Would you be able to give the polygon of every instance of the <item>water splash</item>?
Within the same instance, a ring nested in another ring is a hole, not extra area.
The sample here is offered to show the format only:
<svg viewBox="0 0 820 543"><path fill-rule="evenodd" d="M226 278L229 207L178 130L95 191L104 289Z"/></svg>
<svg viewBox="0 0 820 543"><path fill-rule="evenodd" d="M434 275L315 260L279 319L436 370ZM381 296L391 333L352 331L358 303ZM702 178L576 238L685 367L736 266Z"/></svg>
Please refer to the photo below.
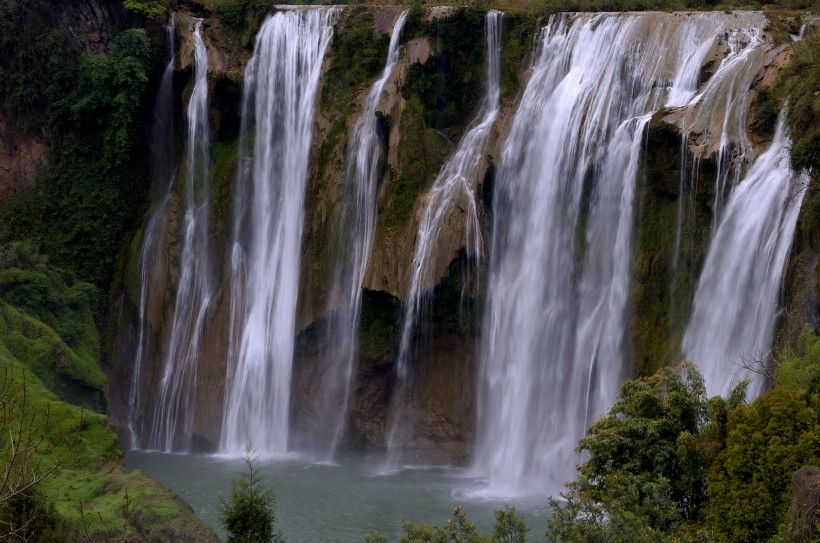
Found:
<svg viewBox="0 0 820 543"><path fill-rule="evenodd" d="M698 71L708 49L703 43L715 43L720 29L752 25L761 15L689 14L646 14L554 16L543 31L527 85L504 149L494 194L494 218L488 296L482 335L482 365L479 380L478 440L474 466L478 473L490 478L486 495L515 496L556 493L571 476L579 459L574 450L588 423L610 406L626 369L627 308L635 184L644 131L651 114L666 104L685 105L697 95Z"/></svg>
<svg viewBox="0 0 820 543"><path fill-rule="evenodd" d="M137 421L141 405L150 400L140 397L140 389L143 367L146 355L151 349L151 338L147 307L153 286L161 283L156 274L157 268L156 264L158 243L164 236L165 226L165 212L175 177L172 164L173 132L174 109L173 104L173 74L175 59L175 22L172 14L166 28L166 36L169 60L163 73L158 90L152 132L152 140L154 147L152 154L152 174L154 179L164 184L163 192L157 204L143 230L142 242L139 254L139 269L140 291L138 314L137 349L135 354L129 400L128 428L131 448L141 447L141 424Z"/></svg>
<svg viewBox="0 0 820 543"><path fill-rule="evenodd" d="M219 449L221 453L241 455L246 442L252 440L259 453L270 455L285 454L288 447L290 391L300 254L308 164L312 135L315 99L324 55L332 35L332 25L336 12L334 8L284 9L267 18L257 35L253 56L246 69L243 96L243 146L252 145L252 154L241 158L236 188L236 223L232 255L231 323L225 411Z"/></svg>
<svg viewBox="0 0 820 543"><path fill-rule="evenodd" d="M765 379L753 370L758 363L767 364L778 312L778 298L784 269L808 179L807 175L794 175L789 166L789 141L781 114L774 139L768 150L756 159L743 180L734 188L722 219L710 245L695 297L693 313L683 339L682 347L686 358L695 362L703 374L709 396L726 393L742 379L750 379L747 395L751 399L758 395L766 385Z"/></svg>
<svg viewBox="0 0 820 543"><path fill-rule="evenodd" d="M482 242L476 194L476 187L485 159L488 137L498 115L500 104L500 36L502 12L490 11L485 18L486 66L483 98L475 121L465 134L454 152L442 168L427 196L423 217L419 226L411 268L411 278L405 311L399 352L396 363L396 384L392 405L392 423L387 442L388 453L385 471L396 469L402 448L412 429L412 423L406 420L408 363L415 323L424 297L430 293L424 291L435 282L436 261L440 231L452 220L464 221L464 244L468 257L481 258ZM450 260L455 255L446 255Z"/></svg>
<svg viewBox="0 0 820 543"><path fill-rule="evenodd" d="M335 251L337 258L330 298L327 334L328 358L326 371L321 375L319 389L322 395L317 408L316 426L313 430L310 446L327 460L332 459L344 429L355 360L358 354L358 336L362 299L362 284L370 257L376 225L378 183L384 173L379 165L384 152L378 119L376 112L385 87L399 59L401 33L409 10L404 10L395 22L383 71L368 93L362 112L354 125L347 152L341 211L338 227L340 233Z"/></svg>
<svg viewBox="0 0 820 543"><path fill-rule="evenodd" d="M194 414L193 409L196 393L196 372L204 321L210 305L212 293L208 232L209 216L209 148L208 103L208 54L201 32L202 20L197 18L192 38L193 46L194 84L187 110L188 132L185 197L186 209L183 224L183 242L179 262L179 277L169 342L167 347L151 430L146 443L149 449L189 451Z"/></svg>

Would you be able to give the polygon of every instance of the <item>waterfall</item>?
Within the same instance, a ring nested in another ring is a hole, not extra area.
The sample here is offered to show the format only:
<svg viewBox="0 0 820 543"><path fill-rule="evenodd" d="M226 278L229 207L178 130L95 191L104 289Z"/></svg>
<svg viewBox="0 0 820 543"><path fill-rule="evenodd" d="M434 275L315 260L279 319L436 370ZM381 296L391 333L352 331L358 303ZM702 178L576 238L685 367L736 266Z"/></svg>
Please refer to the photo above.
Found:
<svg viewBox="0 0 820 543"><path fill-rule="evenodd" d="M477 117L439 173L428 194L423 217L419 226L411 268L411 278L404 315L400 348L396 364L396 383L392 408L392 423L388 438L388 469L395 469L400 451L406 436L399 435L411 430L405 420L407 401L408 358L415 324L425 293L423 289L434 283L435 258L439 233L450 219L465 220L464 244L468 256L479 258L483 252L476 195L476 187L484 160L488 137L498 115L500 103L500 35L502 12L490 11L485 18L486 64L483 99ZM461 213L465 214L463 219L457 217Z"/></svg>
<svg viewBox="0 0 820 543"><path fill-rule="evenodd" d="M242 454L246 442L251 441L261 453L277 455L287 451L291 375L294 345L294 333L305 194L316 96L324 55L332 35L333 8L284 9L268 17L257 35L253 56L246 69L243 95L242 148L250 147L248 155L241 158L236 186L235 225L231 262L232 268L231 323L226 397L220 451L227 454Z"/></svg>
<svg viewBox="0 0 820 543"><path fill-rule="evenodd" d="M685 105L696 97L699 69L719 34L738 26L750 26L761 17L757 14L646 14L553 16L541 35L529 79L503 151L495 189L489 282L482 334L477 446L474 469L490 478L487 493L498 496L555 493L572 474L579 459L574 450L587 425L610 406L626 370L627 309L635 187L644 130L653 112L666 105Z"/></svg>
<svg viewBox="0 0 820 543"><path fill-rule="evenodd" d="M694 168L697 168L697 158L711 154L717 148L717 169L715 180L713 210L713 231L717 226L723 209L726 191L739 181L746 154L751 148L746 129L750 97L749 90L758 67L758 61L769 47L764 39L763 28L763 21L749 28L733 29L725 34L725 40L728 52L702 91L686 107L682 124L682 133L687 137L696 132L703 136L693 151L696 157Z"/></svg>
<svg viewBox="0 0 820 543"><path fill-rule="evenodd" d="M726 55L700 92L687 97L679 95L667 102L667 106L682 106L675 116L681 132L681 170L675 243L672 264L672 289L678 284L678 261L683 251L681 247L684 225L693 223L698 174L702 157L716 154L716 169L712 220L712 233L716 230L723 209L726 191L737 182L746 163L746 153L752 148L746 132L747 114L751 94L749 89L759 65L758 61L770 46L764 38L763 29L765 21L761 19L747 27L735 28L719 33L719 43L727 49Z"/></svg>
<svg viewBox="0 0 820 543"><path fill-rule="evenodd" d="M347 152L341 211L338 226L339 235L335 252L337 256L331 292L327 333L328 357L328 369L320 376L322 396L318 409L317 423L322 427L315 432L311 446L327 459L332 458L344 429L353 370L358 351L358 335L362 298L362 284L369 260L376 228L377 190L383 172L379 166L380 158L384 152L376 110L382 97L384 87L393 72L400 55L400 36L409 10L404 10L397 19L390 40L386 62L380 77L372 86L366 98L362 112L354 125Z"/></svg>
<svg viewBox="0 0 820 543"><path fill-rule="evenodd" d="M155 181L164 185L164 190L154 211L143 229L139 259L140 296L139 300L137 341L129 399L128 429L130 438L130 446L136 448L141 446L141 429L137 417L140 400L139 388L141 381L144 359L150 348L149 340L147 310L149 290L160 281L154 277L158 240L162 239L164 230L164 215L175 177L172 158L174 109L173 104L173 74L175 59L175 22L173 14L169 19L166 29L169 60L163 73L157 94L152 133L152 141L155 145L152 155L152 175Z"/></svg>
<svg viewBox="0 0 820 543"><path fill-rule="evenodd" d="M212 292L208 234L209 216L209 143L208 108L208 54L201 34L202 20L197 19L192 37L193 46L194 84L187 110L188 132L186 170L185 203L182 250L179 259L179 276L170 335L159 384L151 430L146 444L148 448L166 450L188 450L190 446L196 385L197 364L204 321L210 305Z"/></svg>
<svg viewBox="0 0 820 543"><path fill-rule="evenodd" d="M808 181L808 175L795 175L790 169L788 151L790 146L782 113L770 148L756 159L743 179L732 191L723 217L711 242L695 296L693 313L683 339L682 347L686 358L695 362L703 373L708 395L725 394L742 379L749 379L748 397L754 398L767 386L763 376L751 370L768 368L768 356L778 315L778 295L802 200Z"/></svg>

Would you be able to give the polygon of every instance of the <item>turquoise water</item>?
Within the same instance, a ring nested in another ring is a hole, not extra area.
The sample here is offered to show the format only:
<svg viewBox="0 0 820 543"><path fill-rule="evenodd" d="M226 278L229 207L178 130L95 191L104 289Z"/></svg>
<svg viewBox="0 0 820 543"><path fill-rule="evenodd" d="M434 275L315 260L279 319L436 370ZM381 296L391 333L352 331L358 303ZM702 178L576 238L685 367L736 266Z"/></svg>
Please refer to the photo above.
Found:
<svg viewBox="0 0 820 543"><path fill-rule="evenodd" d="M378 474L385 460L378 455L351 452L340 454L335 464L317 464L299 456L281 460L258 460L257 465L274 489L277 500L277 525L289 543L361 542L365 534L378 530L388 537L388 541L398 541L402 532L402 518L439 525L449 518L453 506L462 505L469 519L487 533L492 527L494 510L503 507L504 502L481 498L481 490L486 482L473 479L464 469L440 467L411 467L388 474ZM219 525L217 509L220 497L227 497L231 480L244 466L241 460L202 455L187 455L127 450L125 457L128 469L141 469L182 496L191 506L196 514L225 538ZM525 515L533 537L543 534L549 509L545 500L511 503Z"/></svg>

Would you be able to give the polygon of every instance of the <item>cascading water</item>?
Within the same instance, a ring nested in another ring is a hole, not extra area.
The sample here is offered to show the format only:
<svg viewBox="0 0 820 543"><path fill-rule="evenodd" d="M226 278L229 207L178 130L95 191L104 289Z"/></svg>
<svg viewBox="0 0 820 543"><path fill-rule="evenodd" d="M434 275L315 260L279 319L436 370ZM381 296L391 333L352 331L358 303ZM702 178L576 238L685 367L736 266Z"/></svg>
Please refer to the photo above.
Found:
<svg viewBox="0 0 820 543"><path fill-rule="evenodd" d="M761 21L751 27L733 29L726 34L724 39L728 52L702 91L694 97L683 111L683 117L680 122L685 146L682 150L684 154L691 151L695 158L691 173L692 186L688 189L693 196L699 158L717 152L713 210L713 231L717 226L723 209L726 192L739 180L745 161L746 154L751 148L746 129L750 97L749 89L758 67L758 61L770 45L764 40L763 27L765 22ZM689 147L691 134L700 134L700 140ZM679 213L678 240L680 236L681 218ZM681 206L686 199L680 198Z"/></svg>
<svg viewBox="0 0 820 543"><path fill-rule="evenodd" d="M191 442L191 427L193 420L193 404L195 399L197 363L204 321L210 305L212 292L208 235L209 213L209 145L208 104L208 53L201 33L202 21L197 19L192 37L193 46L194 84L187 110L188 131L185 198L186 209L183 224L182 250L179 259L179 275L172 324L157 394L152 425L146 444L149 449L174 450L189 450Z"/></svg>
<svg viewBox="0 0 820 543"><path fill-rule="evenodd" d="M745 163L746 153L752 148L746 133L747 114L751 94L749 90L761 57L770 47L762 31L766 23L761 16L757 21L750 20L751 25L719 33L719 44L728 51L700 93L679 93L667 102L668 107L681 106L675 117L681 132L681 164L676 233L672 264L672 290L678 285L678 260L687 250L682 247L682 238L688 236L691 241L692 231L686 231L686 225L694 225L695 199L701 158L716 154L716 170L712 211L712 233L716 230L723 208L727 189L737 183ZM707 40L706 47L714 46Z"/></svg>
<svg viewBox="0 0 820 543"><path fill-rule="evenodd" d="M494 218L488 296L482 335L482 367L479 379L478 441L474 464L478 473L489 476L489 494L500 496L553 493L572 476L578 457L574 450L587 425L612 404L625 370L625 348L635 186L644 130L652 113L665 105L686 105L696 96L699 70L719 33L738 26L751 26L759 15L712 14L665 15L657 14L554 16L543 32L531 74L502 154L494 198Z"/></svg>
<svg viewBox="0 0 820 543"><path fill-rule="evenodd" d="M253 56L246 69L243 100L243 143L253 140L251 156L242 158L236 186L236 221L232 257L231 324L225 410L219 450L226 454L243 454L245 443L251 441L260 453L277 455L287 452L291 374L294 345L294 331L305 194L316 96L323 58L332 34L333 8L284 9L267 18L258 33Z"/></svg>
<svg viewBox="0 0 820 543"><path fill-rule="evenodd" d="M788 150L790 146L782 114L770 148L756 159L742 181L732 191L725 213L711 242L694 301L694 310L684 336L682 347L685 357L695 362L702 372L709 395L724 394L742 379L751 380L747 393L750 398L757 396L766 385L765 379L755 371L765 369L778 315L778 298L782 276L808 180L808 175L796 175L790 170Z"/></svg>
<svg viewBox="0 0 820 543"><path fill-rule="evenodd" d="M469 257L480 258L482 251L482 244L476 195L476 187L483 162L488 137L498 115L500 104L500 24L503 13L491 10L485 17L486 64L483 100L474 124L466 132L455 151L444 165L427 196L427 202L416 239L415 249L411 267L411 278L405 310L400 347L396 365L397 382L392 409L392 424L388 439L388 469L395 469L402 442L402 435L410 428L405 428L404 414L408 359L415 323L425 293L423 289L434 283L435 258L439 233L448 220L460 213L464 213L465 229L464 246Z"/></svg>
<svg viewBox="0 0 820 543"><path fill-rule="evenodd" d="M358 335L362 298L362 284L372 248L376 224L378 182L382 175L379 163L383 152L376 109L382 97L383 90L399 59L400 37L409 10L403 10L395 23L389 45L385 66L380 77L372 86L367 96L362 113L355 123L347 152L343 198L339 224L339 240L335 252L337 256L332 289L326 342L330 347L328 368L321 377L322 399L318 407L317 422L320 427L314 433L311 446L326 458L331 458L344 429L354 362L358 352Z"/></svg>
<svg viewBox="0 0 820 543"><path fill-rule="evenodd" d="M153 178L164 185L163 192L155 209L143 230L142 244L139 255L140 298L139 297L137 342L129 400L128 428L130 439L130 446L136 448L141 446L141 429L137 420L137 415L141 398L139 394L144 359L150 348L148 326L147 307L150 289L160 281L153 275L157 270L156 261L157 241L162 239L165 225L164 216L175 177L172 163L174 109L173 104L173 74L175 59L175 22L172 14L166 28L169 60L164 72L158 89L152 134L152 140L155 144L152 158Z"/></svg>

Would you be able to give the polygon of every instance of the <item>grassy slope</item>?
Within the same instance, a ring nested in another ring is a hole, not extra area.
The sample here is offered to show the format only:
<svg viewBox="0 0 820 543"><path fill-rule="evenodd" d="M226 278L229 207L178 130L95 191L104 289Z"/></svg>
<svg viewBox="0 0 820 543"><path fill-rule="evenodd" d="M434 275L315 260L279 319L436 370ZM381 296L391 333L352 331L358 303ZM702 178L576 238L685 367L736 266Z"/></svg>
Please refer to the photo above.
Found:
<svg viewBox="0 0 820 543"><path fill-rule="evenodd" d="M78 282L70 288L55 269L41 265L36 269L11 268L0 271L0 371L6 371L19 387L25 386L25 405L34 416L33 433L44 438L33 460L49 467L65 455L58 469L43 482L42 489L47 499L53 502L58 518L66 525L61 533L65 541L73 541L87 532L94 540L125 533L149 540L163 541L178 540L201 541L215 540L214 534L197 520L190 509L179 498L139 471L126 473L114 430L108 418L94 410L104 410L107 398L107 381L97 365L99 342L90 309L91 299L83 299L76 294L88 285ZM128 501L129 514L123 514Z"/></svg>

